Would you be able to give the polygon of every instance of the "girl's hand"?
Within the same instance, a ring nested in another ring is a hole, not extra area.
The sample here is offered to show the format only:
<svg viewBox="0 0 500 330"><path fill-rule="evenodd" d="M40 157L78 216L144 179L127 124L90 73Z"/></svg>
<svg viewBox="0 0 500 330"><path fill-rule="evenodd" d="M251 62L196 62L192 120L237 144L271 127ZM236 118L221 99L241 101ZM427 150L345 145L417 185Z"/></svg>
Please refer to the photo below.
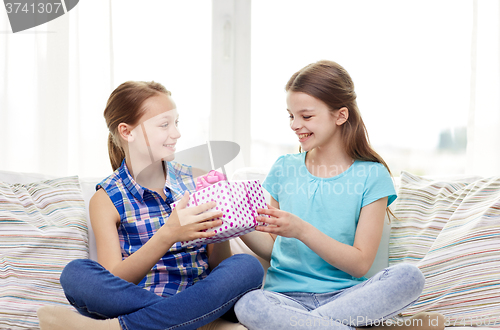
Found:
<svg viewBox="0 0 500 330"><path fill-rule="evenodd" d="M163 227L168 228L168 234L173 235L174 241L187 241L199 238L206 238L214 236L216 234L211 231L203 231L205 230L216 227L222 224L222 220L207 221L224 215L221 211L204 212L216 206L216 202L211 202L200 205L194 207L186 208L187 203L189 199L189 194L187 191L172 212L170 216Z"/></svg>
<svg viewBox="0 0 500 330"><path fill-rule="evenodd" d="M177 209L180 225L182 226L193 223L197 223L223 216L222 215L222 211L218 211L204 212L215 207L218 204L214 201L208 202L203 204L187 208L186 207L189 200L189 193L187 190L184 195L177 205L175 209Z"/></svg>
<svg viewBox="0 0 500 330"><path fill-rule="evenodd" d="M263 214L271 216L270 218L267 217L257 216L256 219L258 221L264 222L268 224L268 226L257 226L256 230L286 237L300 239L300 237L304 232L305 227L307 223L300 218L295 215L285 211L279 209L272 206L268 204L269 209L259 209L256 211L260 214Z"/></svg>

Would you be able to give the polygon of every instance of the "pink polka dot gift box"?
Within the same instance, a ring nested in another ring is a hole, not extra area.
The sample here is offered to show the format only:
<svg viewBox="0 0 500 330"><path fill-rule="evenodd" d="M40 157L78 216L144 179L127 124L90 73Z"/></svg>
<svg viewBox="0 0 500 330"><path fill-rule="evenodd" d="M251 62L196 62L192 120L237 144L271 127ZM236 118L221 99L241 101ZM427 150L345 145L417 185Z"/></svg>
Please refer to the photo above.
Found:
<svg viewBox="0 0 500 330"><path fill-rule="evenodd" d="M259 180L251 180L249 181L220 181L213 184L190 195L190 198L186 207L191 207L213 201L217 201L217 206L207 211L217 211L222 210L223 216L219 218L223 221L222 225L211 229L217 234L209 238L202 238L189 241L180 242L182 246L194 246L222 242L232 238L238 237L247 233L254 231L257 225L264 225L266 224L255 220L258 208L268 208ZM177 205L178 201L171 204L172 209Z"/></svg>

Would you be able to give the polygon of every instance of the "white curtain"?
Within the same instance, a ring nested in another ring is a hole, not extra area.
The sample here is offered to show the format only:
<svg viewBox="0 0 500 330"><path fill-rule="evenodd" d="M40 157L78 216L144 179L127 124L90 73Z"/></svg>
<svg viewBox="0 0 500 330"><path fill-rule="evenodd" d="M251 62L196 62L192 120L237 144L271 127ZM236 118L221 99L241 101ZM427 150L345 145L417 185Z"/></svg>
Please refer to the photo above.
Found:
<svg viewBox="0 0 500 330"><path fill-rule="evenodd" d="M467 172L487 176L500 175L500 2L496 0L474 0L473 26L471 48L471 97L468 130L467 165Z"/></svg>
<svg viewBox="0 0 500 330"><path fill-rule="evenodd" d="M0 15L0 140L0 170L31 172L38 172L56 176L77 174L81 176L103 177L112 172L107 152L107 128L102 114L111 91L124 81L131 80L158 81L171 90L180 114L180 128L183 136L178 145L177 150L206 143L208 136L208 119L210 108L210 89L211 1L195 0L188 2L172 0L145 0L139 4L134 0L84 0L68 13L41 26L13 34L6 15Z"/></svg>
<svg viewBox="0 0 500 330"><path fill-rule="evenodd" d="M94 6L80 4L63 16L38 27L12 34L6 15L0 15L0 46L0 124L0 169L13 171L36 172L57 176L70 174L89 175L100 175L103 168L110 170L106 156L106 129L102 115L106 100L113 86L111 70L112 66L110 31L110 2L100 1L97 11L97 1L91 1Z"/></svg>

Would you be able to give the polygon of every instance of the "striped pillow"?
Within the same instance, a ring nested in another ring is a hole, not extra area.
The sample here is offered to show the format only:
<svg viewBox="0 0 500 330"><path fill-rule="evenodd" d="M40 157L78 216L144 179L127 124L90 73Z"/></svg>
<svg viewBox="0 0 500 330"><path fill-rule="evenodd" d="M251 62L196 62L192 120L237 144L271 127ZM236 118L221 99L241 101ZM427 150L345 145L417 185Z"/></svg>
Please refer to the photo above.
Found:
<svg viewBox="0 0 500 330"><path fill-rule="evenodd" d="M88 242L85 207L77 176L28 184L8 184L0 182L0 325L0 329L38 329L37 309L45 304L66 305L70 308L59 282L60 273L66 264L74 258L88 258Z"/></svg>
<svg viewBox="0 0 500 330"><path fill-rule="evenodd" d="M480 179L470 183L437 181L402 172L400 188L394 214L399 219L393 220L389 244L389 265L405 262L415 264L421 269L426 279L424 290L418 302L403 313L404 317L423 311L435 311L444 314L451 326L475 325L500 328L500 177Z"/></svg>

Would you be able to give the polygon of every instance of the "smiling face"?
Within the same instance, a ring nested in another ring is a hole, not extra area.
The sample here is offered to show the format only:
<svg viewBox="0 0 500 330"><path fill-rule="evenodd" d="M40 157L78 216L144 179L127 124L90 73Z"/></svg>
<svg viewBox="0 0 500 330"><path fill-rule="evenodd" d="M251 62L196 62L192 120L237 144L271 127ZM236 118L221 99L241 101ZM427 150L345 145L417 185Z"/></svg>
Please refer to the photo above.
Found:
<svg viewBox="0 0 500 330"><path fill-rule="evenodd" d="M343 108L332 112L326 104L318 99L311 96L305 93L299 92L292 92L288 91L286 100L287 104L287 110L290 116L290 127L297 135L303 151L308 151L318 147L327 147L334 144L336 139L338 139L340 134L340 127L345 121L343 117Z"/></svg>
<svg viewBox="0 0 500 330"><path fill-rule="evenodd" d="M165 94L160 93L149 98L143 103L144 113L137 126L133 128L128 139L130 153L133 149L135 154L153 163L163 159L167 161L173 160L173 156L176 144L181 135L178 129L178 114L175 104L170 96Z"/></svg>

